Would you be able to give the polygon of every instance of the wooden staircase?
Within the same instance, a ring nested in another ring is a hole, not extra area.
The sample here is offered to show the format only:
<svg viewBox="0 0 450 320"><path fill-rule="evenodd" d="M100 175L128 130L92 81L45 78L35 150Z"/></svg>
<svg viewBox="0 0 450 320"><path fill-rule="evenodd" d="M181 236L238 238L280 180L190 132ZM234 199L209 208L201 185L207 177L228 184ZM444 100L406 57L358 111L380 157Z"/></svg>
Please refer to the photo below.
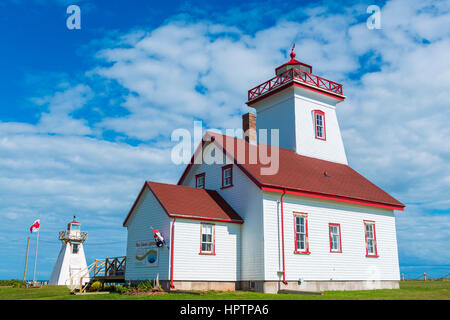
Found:
<svg viewBox="0 0 450 320"><path fill-rule="evenodd" d="M126 260L126 256L121 257L117 257L101 259L96 259L95 262L90 265L86 268L71 276L70 292L74 293L77 289L81 293L85 293L91 286L94 282L99 281L102 283L102 287L106 283L125 283ZM88 277L90 278L89 282L83 284L83 279L86 279ZM75 279L79 279L79 283L75 284ZM93 276L91 277L90 275L93 271Z"/></svg>

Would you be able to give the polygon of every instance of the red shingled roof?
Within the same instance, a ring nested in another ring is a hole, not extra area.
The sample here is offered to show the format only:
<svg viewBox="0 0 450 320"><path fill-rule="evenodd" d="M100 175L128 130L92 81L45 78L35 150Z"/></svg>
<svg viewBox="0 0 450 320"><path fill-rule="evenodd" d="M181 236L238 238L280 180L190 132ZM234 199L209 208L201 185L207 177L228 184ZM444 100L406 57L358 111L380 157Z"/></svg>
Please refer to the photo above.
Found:
<svg viewBox="0 0 450 320"><path fill-rule="evenodd" d="M214 142L218 147L223 146L225 152L236 160L238 143L245 144L246 163L234 163L254 182L263 190L288 193L311 197L354 203L399 210L403 210L404 205L371 182L347 165L318 159L300 155L293 150L282 148L277 148L279 155L279 169L277 174L271 175L261 175L261 167L269 167L261 163L249 164L248 154L264 145L253 145L243 140L208 132L207 135L214 136ZM191 165L189 165L178 183L181 184L188 172ZM233 142L234 148L229 145Z"/></svg>
<svg viewBox="0 0 450 320"><path fill-rule="evenodd" d="M171 217L206 220L211 221L218 221L234 223L243 223L242 219L226 201L219 195L217 191L201 189L185 186L160 183L147 181L124 222L124 227L146 187L152 192L167 214Z"/></svg>

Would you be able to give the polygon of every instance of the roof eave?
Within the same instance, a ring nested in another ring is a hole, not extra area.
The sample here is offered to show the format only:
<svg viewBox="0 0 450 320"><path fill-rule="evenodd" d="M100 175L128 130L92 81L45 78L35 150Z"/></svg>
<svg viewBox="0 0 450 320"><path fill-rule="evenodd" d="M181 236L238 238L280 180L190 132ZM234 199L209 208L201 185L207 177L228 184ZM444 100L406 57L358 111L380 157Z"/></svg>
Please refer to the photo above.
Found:
<svg viewBox="0 0 450 320"><path fill-rule="evenodd" d="M186 215L180 214L170 214L170 217L175 218L180 218L194 220L210 221L215 222L221 222L239 224L243 224L244 222L243 220L229 219L215 218L199 216Z"/></svg>
<svg viewBox="0 0 450 320"><path fill-rule="evenodd" d="M174 213L170 213L156 194L151 187L149 181L146 181L134 203L127 216L123 223L123 227L126 227L127 223L133 212L136 206L143 194L147 186L149 191L151 191L155 198L166 213L168 217L173 218L180 218L196 220L222 222L239 224L243 224L244 220L234 219L214 218L210 217L196 216L186 215Z"/></svg>
<svg viewBox="0 0 450 320"><path fill-rule="evenodd" d="M342 196L330 194L327 194L296 189L279 186L261 185L261 190L265 191L290 194L327 200L356 204L387 209L395 210L404 211L405 205L401 204L398 205L380 202L373 201L351 197Z"/></svg>

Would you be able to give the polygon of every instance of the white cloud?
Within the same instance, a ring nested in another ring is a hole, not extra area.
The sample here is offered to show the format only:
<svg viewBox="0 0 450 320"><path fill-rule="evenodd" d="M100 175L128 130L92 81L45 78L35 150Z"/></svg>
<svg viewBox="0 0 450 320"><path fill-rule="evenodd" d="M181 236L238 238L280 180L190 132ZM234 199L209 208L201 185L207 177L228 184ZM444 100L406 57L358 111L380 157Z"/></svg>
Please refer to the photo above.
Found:
<svg viewBox="0 0 450 320"><path fill-rule="evenodd" d="M0 141L0 189L5 198L2 205L11 206L18 205L25 208L32 203L34 207L44 204L39 210L46 210L45 206L56 202L62 207L54 207L50 210L55 213L62 213L68 209L104 214L109 212L114 214L126 209L130 199L130 194L126 195L129 201L121 202L125 186L135 191L144 180L152 176L158 179L166 180L172 176L157 173L163 168L169 165L170 151L144 146L133 147L123 143L113 143L85 137L75 137L39 135L16 135L12 134ZM27 200L18 202L16 195L19 195Z"/></svg>
<svg viewBox="0 0 450 320"><path fill-rule="evenodd" d="M356 25L350 29L350 43L361 54L375 51L379 53L382 63L379 70L365 74L358 83L353 83L345 89L350 101L339 107L344 137L352 164L362 170L392 191L403 201L425 204L424 208L448 209L448 198L443 191L450 189L449 179L450 175L450 146L444 142L450 135L450 128L441 122L450 116L450 94L447 87L450 80L450 62L443 53L450 50L450 36L445 28L435 32L432 44L425 44L420 40L423 21L427 21L423 16L423 11L430 6L424 2L414 2L395 1L387 4L382 11L383 30L373 32ZM436 13L438 21L450 17L450 12Z"/></svg>
<svg viewBox="0 0 450 320"><path fill-rule="evenodd" d="M52 97L37 98L33 99L35 103L42 107L45 106L48 108L48 112L42 112L39 123L36 127L37 131L47 133L83 135L87 135L92 134L92 130L87 125L85 119L74 119L71 115L73 112L83 107L92 97L92 93L90 88L84 85L78 85L61 92L56 92Z"/></svg>
<svg viewBox="0 0 450 320"><path fill-rule="evenodd" d="M258 79L263 79L271 75L276 60L280 61L284 60L277 44L282 43L283 47L288 47L292 37L277 37L274 30L262 31L254 37L243 35L234 29L205 22L190 24L174 21L140 37L133 36L129 48L120 47L107 49L99 53L99 57L112 66L98 68L94 71L103 77L117 81L131 92L123 105L132 113L121 126L121 119L105 119L101 125L105 128L123 132L130 136L145 140L154 138L160 134L168 136L173 129L180 126L191 127L192 119L202 119L212 126L217 127L231 124L227 119L233 119L232 125L239 126L239 117L235 116L245 109L246 89L257 83ZM278 27L288 34L294 33L298 25L294 23L283 23ZM161 122L154 128L148 128L141 122L151 118ZM269 46L270 41L277 43L273 46Z"/></svg>

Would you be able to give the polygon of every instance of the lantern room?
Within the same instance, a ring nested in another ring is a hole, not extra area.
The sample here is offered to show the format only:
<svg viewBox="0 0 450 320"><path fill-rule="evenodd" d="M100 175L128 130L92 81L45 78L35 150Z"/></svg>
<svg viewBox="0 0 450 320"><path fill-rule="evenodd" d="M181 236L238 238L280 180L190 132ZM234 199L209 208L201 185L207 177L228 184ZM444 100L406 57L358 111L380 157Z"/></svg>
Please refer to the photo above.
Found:
<svg viewBox="0 0 450 320"><path fill-rule="evenodd" d="M301 62L295 59L296 55L292 50L290 55L291 59L289 61L275 69L276 76L264 82L248 91L248 98L247 105L252 106L259 101L280 91L291 86L297 86L325 96L332 99L328 102L335 104L345 100L345 96L343 95L342 84L317 76L312 73L312 66Z"/></svg>
<svg viewBox="0 0 450 320"><path fill-rule="evenodd" d="M79 222L75 221L73 221L68 224L68 230L71 231L80 231L81 226Z"/></svg>
<svg viewBox="0 0 450 320"><path fill-rule="evenodd" d="M312 66L303 63L298 61L295 59L296 55L295 52L292 51L290 55L291 59L291 60L284 64L276 68L275 71L276 75L278 76L289 70L294 69L296 69L306 73L311 74L312 72Z"/></svg>
<svg viewBox="0 0 450 320"><path fill-rule="evenodd" d="M67 225L67 230L59 232L59 240L64 241L62 242L75 241L79 241L83 242L88 239L87 238L87 232L81 232L81 224L77 221L75 216L73 220Z"/></svg>

